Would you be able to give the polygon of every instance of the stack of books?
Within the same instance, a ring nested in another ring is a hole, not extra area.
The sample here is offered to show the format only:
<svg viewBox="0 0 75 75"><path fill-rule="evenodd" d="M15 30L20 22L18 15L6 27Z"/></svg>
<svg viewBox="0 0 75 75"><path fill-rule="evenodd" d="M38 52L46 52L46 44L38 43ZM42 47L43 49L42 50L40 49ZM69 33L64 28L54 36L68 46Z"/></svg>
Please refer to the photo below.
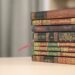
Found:
<svg viewBox="0 0 75 75"><path fill-rule="evenodd" d="M32 21L33 29L32 27L33 35L33 52L32 59L33 61L48 62L54 63L69 64L75 64L75 8L70 8L66 9L54 10L48 11L32 12Z"/></svg>

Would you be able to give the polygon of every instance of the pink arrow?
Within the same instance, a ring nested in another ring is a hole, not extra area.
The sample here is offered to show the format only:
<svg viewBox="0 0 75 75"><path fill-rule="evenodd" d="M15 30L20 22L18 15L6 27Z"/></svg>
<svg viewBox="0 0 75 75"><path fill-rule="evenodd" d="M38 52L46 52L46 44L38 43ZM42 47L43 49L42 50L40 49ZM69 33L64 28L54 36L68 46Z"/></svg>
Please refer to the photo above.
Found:
<svg viewBox="0 0 75 75"><path fill-rule="evenodd" d="M22 51L24 49L32 47L31 46L31 44L25 44L25 45L20 47L18 50L18 51Z"/></svg>

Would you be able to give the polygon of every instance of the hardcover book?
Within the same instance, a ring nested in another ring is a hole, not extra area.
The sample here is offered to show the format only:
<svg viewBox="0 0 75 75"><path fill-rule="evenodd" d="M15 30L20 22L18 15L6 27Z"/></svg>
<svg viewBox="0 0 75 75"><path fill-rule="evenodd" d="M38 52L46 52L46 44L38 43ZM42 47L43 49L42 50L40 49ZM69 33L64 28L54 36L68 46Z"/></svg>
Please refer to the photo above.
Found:
<svg viewBox="0 0 75 75"><path fill-rule="evenodd" d="M55 25L53 26L35 26L32 28L33 32L44 32L57 31L75 31L75 25L67 25L69 26L65 25L61 26L62 25Z"/></svg>
<svg viewBox="0 0 75 75"><path fill-rule="evenodd" d="M32 46L37 47L75 47L75 43L71 42L64 42L66 43L60 42L55 43L57 42L34 42L34 45Z"/></svg>
<svg viewBox="0 0 75 75"><path fill-rule="evenodd" d="M75 32L48 32L46 33L34 33L34 41L38 41L43 42L44 41L49 42L47 41L52 42L75 42Z"/></svg>
<svg viewBox="0 0 75 75"><path fill-rule="evenodd" d="M47 47L49 46L43 47L35 47L34 45L34 51L44 51L48 52L46 51L51 52L71 52L71 53L75 52L75 47Z"/></svg>
<svg viewBox="0 0 75 75"><path fill-rule="evenodd" d="M47 25L45 26L50 25L66 25L64 24L68 25L71 24L75 25L75 18L67 18L63 19L56 19L44 20L34 20L32 21L32 25L39 25L37 26L42 25Z"/></svg>
<svg viewBox="0 0 75 75"><path fill-rule="evenodd" d="M35 61L43 62L56 63L67 64L71 64L75 65L75 58L69 57L58 57L46 56L42 56L34 55L33 57L32 55L32 60Z"/></svg>
<svg viewBox="0 0 75 75"><path fill-rule="evenodd" d="M75 53L73 52L58 52L48 51L50 52L46 51L33 51L33 55L39 55L50 56L54 56L61 57L59 56L64 57L74 57L75 59Z"/></svg>
<svg viewBox="0 0 75 75"><path fill-rule="evenodd" d="M36 12L32 12L32 20L37 19L50 19L63 18L75 18L75 8L70 8L66 9L54 10L50 11L52 10L48 11L44 11Z"/></svg>
<svg viewBox="0 0 75 75"><path fill-rule="evenodd" d="M56 63L67 64L75 64L75 8L70 8L66 9L54 10L46 11L32 12L32 24L33 40L33 50L32 59L33 61L46 62Z"/></svg>

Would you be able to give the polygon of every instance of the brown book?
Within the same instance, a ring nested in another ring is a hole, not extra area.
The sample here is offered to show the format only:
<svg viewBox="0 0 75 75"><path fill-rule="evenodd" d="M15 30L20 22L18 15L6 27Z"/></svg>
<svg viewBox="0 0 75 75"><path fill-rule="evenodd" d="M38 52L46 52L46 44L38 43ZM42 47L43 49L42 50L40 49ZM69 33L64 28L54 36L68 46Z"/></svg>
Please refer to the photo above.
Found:
<svg viewBox="0 0 75 75"><path fill-rule="evenodd" d="M67 25L71 24L75 25L75 18L70 18L66 19L56 19L44 20L34 20L32 21L32 25L36 25L34 26L39 25L37 26L42 25L47 25L45 26L50 25Z"/></svg>
<svg viewBox="0 0 75 75"><path fill-rule="evenodd" d="M69 57L57 57L45 56L37 56L33 55L32 58L33 61L46 62L54 63L67 64L74 64L75 66L75 58Z"/></svg>
<svg viewBox="0 0 75 75"><path fill-rule="evenodd" d="M69 42L71 43L67 42L63 43L64 42L56 42L58 43L54 42L50 43L52 42L34 42L34 47L75 47L75 43L73 43Z"/></svg>
<svg viewBox="0 0 75 75"><path fill-rule="evenodd" d="M34 33L34 41L37 42L37 41L40 42L75 42L75 32L49 32L45 33Z"/></svg>
<svg viewBox="0 0 75 75"><path fill-rule="evenodd" d="M69 9L64 9L56 10L44 11L36 12L32 12L32 20L35 19L48 19L61 18L75 18L75 8L67 8Z"/></svg>
<svg viewBox="0 0 75 75"><path fill-rule="evenodd" d="M39 47L41 46L35 47L34 45L34 51L47 51L60 52L75 52L75 47L47 47L49 46L43 47Z"/></svg>
<svg viewBox="0 0 75 75"><path fill-rule="evenodd" d="M33 55L38 55L51 56L56 56L61 57L59 56L64 57L75 57L75 52L71 53L72 52L55 52L51 51L53 52L43 51L35 51L34 50ZM75 50L75 49L74 48L74 50Z"/></svg>
<svg viewBox="0 0 75 75"><path fill-rule="evenodd" d="M75 31L75 25L57 25L59 26L54 25L52 26L34 26L32 30L35 32L43 32L56 31Z"/></svg>

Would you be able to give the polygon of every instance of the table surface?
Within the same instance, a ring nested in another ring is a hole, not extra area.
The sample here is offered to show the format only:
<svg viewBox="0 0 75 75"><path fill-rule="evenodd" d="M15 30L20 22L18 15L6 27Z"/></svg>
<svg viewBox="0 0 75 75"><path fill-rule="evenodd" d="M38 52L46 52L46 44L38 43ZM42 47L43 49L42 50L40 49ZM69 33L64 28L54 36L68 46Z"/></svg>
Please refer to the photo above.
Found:
<svg viewBox="0 0 75 75"><path fill-rule="evenodd" d="M19 58L0 58L0 75L75 75L75 65L61 64L51 63L37 62L33 62L31 59L31 57L19 57L21 58L17 57Z"/></svg>

